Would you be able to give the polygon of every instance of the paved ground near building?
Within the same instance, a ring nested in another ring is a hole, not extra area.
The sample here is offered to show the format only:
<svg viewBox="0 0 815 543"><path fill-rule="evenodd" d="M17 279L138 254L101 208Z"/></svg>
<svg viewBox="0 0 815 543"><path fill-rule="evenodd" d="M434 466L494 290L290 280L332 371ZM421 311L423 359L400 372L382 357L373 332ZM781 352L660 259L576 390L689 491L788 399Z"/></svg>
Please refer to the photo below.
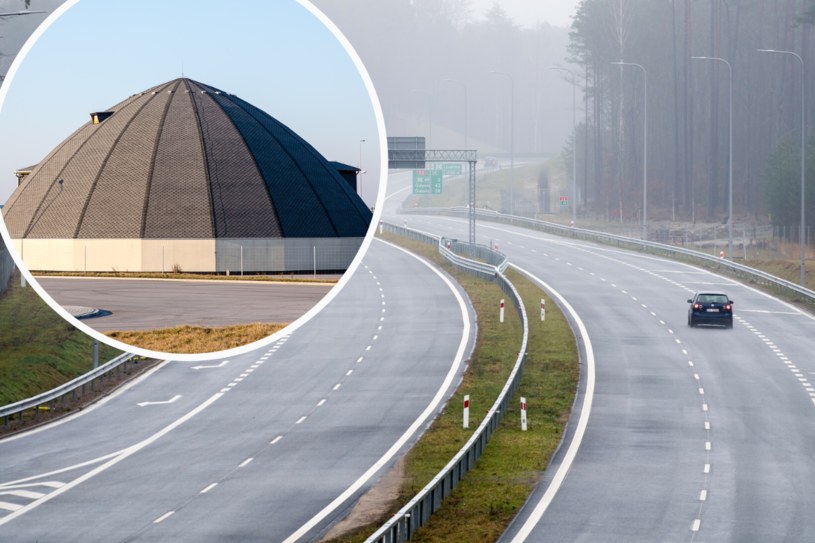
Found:
<svg viewBox="0 0 815 543"><path fill-rule="evenodd" d="M329 283L256 283L229 281L201 281L56 277L40 277L36 279L59 305L93 307L111 314L82 320L85 324L99 331L126 330L144 330L182 325L219 326L259 322L292 322L314 306L334 285Z"/></svg>

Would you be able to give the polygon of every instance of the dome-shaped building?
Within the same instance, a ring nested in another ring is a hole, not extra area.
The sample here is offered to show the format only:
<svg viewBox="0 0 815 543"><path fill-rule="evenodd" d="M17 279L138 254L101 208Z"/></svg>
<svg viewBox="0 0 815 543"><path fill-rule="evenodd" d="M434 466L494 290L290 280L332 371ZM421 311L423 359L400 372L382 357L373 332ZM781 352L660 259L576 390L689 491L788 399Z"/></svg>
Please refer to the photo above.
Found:
<svg viewBox="0 0 815 543"><path fill-rule="evenodd" d="M371 222L372 214L347 180L305 140L260 109L233 95L183 77L136 94L106 110L92 113L90 122L74 132L37 165L18 173L22 181L3 209L4 220L13 241L29 269L85 271L168 271L176 267L188 271L289 271L318 269L343 270L351 263Z"/></svg>

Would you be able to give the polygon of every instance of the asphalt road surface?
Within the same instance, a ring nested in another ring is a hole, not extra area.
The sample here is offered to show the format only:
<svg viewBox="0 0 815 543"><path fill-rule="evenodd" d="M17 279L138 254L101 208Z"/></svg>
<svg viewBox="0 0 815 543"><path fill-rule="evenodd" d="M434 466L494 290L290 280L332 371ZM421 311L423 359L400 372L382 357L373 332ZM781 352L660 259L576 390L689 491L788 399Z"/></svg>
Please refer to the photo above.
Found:
<svg viewBox="0 0 815 543"><path fill-rule="evenodd" d="M0 441L0 541L7 543L42 541L81 542L168 541L312 541L346 513L353 501L375 482L427 425L459 380L475 329L468 304L450 282L414 257L377 240L350 282L322 312L289 336L259 351L227 360L196 363L170 362L74 419Z"/></svg>
<svg viewBox="0 0 815 543"><path fill-rule="evenodd" d="M37 280L55 301L63 306L79 306L97 308L111 313L105 316L82 319L88 326L102 332L117 330L142 330L171 327L182 325L221 326L261 322L268 323L290 323L308 311L334 286L330 283L289 283L226 281L205 281L55 277L38 277Z"/></svg>
<svg viewBox="0 0 815 543"><path fill-rule="evenodd" d="M569 434L543 481L502 541L568 542L688 542L810 541L815 530L815 460L811 454L815 447L815 321L811 316L742 284L681 263L483 221L477 224L478 243L496 243L512 262L541 279L566 299L584 324L594 357L594 393L587 386L588 365L582 367L583 388L570 421ZM687 300L695 290L723 290L734 300L736 321L733 329L687 328ZM406 192L407 179L401 174L392 177L386 219L418 229L467 240L467 222L459 219L393 214L393 206ZM587 423L583 434L577 430L581 421Z"/></svg>

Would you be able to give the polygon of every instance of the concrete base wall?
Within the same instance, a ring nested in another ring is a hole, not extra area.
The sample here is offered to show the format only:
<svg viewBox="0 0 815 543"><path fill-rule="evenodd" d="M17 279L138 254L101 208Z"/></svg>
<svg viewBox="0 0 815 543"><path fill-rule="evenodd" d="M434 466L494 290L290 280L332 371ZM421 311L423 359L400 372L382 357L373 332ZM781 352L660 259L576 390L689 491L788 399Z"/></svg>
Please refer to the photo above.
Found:
<svg viewBox="0 0 815 543"><path fill-rule="evenodd" d="M125 272L170 272L176 266L185 272L212 272L216 270L215 240L152 240L130 239L14 239L13 243L27 267L34 271L106 272L116 271Z"/></svg>

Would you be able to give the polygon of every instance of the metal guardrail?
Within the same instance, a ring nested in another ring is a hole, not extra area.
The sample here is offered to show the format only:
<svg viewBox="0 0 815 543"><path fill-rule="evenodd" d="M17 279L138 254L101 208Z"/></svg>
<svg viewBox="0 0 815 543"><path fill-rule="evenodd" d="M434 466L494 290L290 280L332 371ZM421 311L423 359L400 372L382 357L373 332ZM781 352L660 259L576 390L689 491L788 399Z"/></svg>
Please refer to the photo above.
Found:
<svg viewBox="0 0 815 543"><path fill-rule="evenodd" d="M442 502L475 465L500 422L519 386L526 357L528 337L528 323L524 306L520 296L514 286L496 266L467 259L453 253L439 237L388 224L388 231L422 240L429 244L437 243L441 254L455 265L468 272L484 276L497 281L506 294L512 299L523 324L523 334L521 348L512 371L503 389L483 420L469 440L438 474L412 499L389 520L367 539L365 543L402 543L410 539L414 532L429 521L431 515L440 507ZM490 258L506 265L506 257L496 252Z"/></svg>
<svg viewBox="0 0 815 543"><path fill-rule="evenodd" d="M596 242L682 260L742 279L771 291L787 295L793 299L815 305L815 292L809 289L757 269L698 251L664 244L590 230L566 226L540 220L504 214L486 210L477 210L476 215L479 219L528 228L570 238ZM467 210L463 208L441 208L437 209L422 208L401 211L413 214L444 215L467 217Z"/></svg>
<svg viewBox="0 0 815 543"><path fill-rule="evenodd" d="M57 400L61 400L63 405L66 397L70 394L75 401L77 390L81 389L81 393L84 397L85 387L89 385L92 394L94 390L94 382L98 379L102 378L114 371L121 371L123 366L126 372L128 363L135 359L142 358L137 355L128 353L124 353L93 370L71 381L49 391L15 403L0 407L0 415L4 422L4 427L8 427L9 420L17 414L22 422L24 412L33 409L36 416L41 406L48 406L51 411L55 411Z"/></svg>

